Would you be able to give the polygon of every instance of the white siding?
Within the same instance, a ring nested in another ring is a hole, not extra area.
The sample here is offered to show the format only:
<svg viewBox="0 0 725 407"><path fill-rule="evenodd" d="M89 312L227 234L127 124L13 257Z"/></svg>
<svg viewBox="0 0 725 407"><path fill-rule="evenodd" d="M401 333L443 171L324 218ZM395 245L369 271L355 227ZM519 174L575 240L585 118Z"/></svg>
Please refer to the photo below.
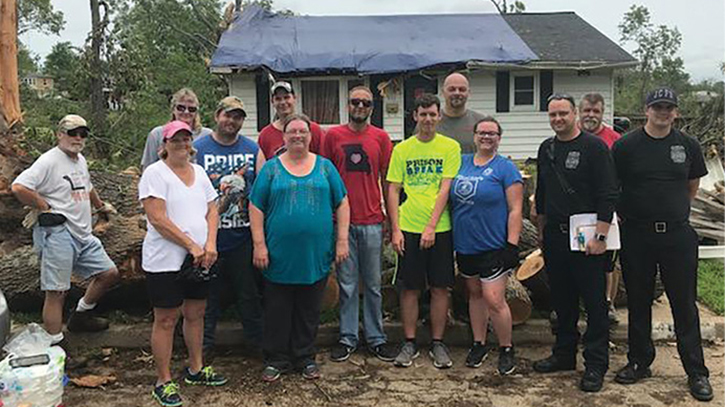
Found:
<svg viewBox="0 0 725 407"><path fill-rule="evenodd" d="M247 116L242 128L241 133L246 136L256 140L258 135L257 126L257 110L255 75L246 73L233 74L230 78L230 95L239 97L243 102Z"/></svg>
<svg viewBox="0 0 725 407"><path fill-rule="evenodd" d="M390 136L392 140L397 141L403 140L404 136L404 118L405 112L403 88L403 80L401 76L398 80L400 84L397 88L393 90L394 86L388 86L386 98L383 101L383 126L385 130ZM389 114L386 110L386 106L389 104L397 104L398 108L397 113Z"/></svg>

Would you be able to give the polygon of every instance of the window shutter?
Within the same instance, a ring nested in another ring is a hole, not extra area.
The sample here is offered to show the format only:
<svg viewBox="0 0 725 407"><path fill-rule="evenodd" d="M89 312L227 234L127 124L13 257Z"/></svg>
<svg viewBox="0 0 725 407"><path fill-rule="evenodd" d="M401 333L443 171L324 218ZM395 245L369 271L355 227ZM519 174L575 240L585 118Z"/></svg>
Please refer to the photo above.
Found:
<svg viewBox="0 0 725 407"><path fill-rule="evenodd" d="M509 112L509 108L510 102L509 103L510 85L510 73L507 71L496 71L496 112Z"/></svg>
<svg viewBox="0 0 725 407"><path fill-rule="evenodd" d="M264 71L255 76L256 92L257 118L257 131L261 131L264 127L270 123L270 86L268 76Z"/></svg>
<svg viewBox="0 0 725 407"><path fill-rule="evenodd" d="M544 112L548 109L547 102L548 98L553 94L553 70L541 70L540 73L540 111Z"/></svg>

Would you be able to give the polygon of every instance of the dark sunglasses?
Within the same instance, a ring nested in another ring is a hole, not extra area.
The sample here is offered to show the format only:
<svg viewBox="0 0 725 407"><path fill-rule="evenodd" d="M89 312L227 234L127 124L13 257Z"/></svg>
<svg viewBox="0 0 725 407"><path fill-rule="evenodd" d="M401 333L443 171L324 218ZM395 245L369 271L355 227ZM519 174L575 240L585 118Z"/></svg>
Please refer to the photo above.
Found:
<svg viewBox="0 0 725 407"><path fill-rule="evenodd" d="M368 108L372 106L373 102L371 101L373 100L353 98L355 99L350 99L349 104L352 106L356 107L362 105L362 107Z"/></svg>
<svg viewBox="0 0 725 407"><path fill-rule="evenodd" d="M574 99L571 95L564 93L555 93L553 94L547 98L547 107L550 102L555 101L562 100L566 100L570 102L572 106L576 106L576 103Z"/></svg>
<svg viewBox="0 0 725 407"><path fill-rule="evenodd" d="M196 113L198 109L197 107L191 106L186 106L181 104L177 104L175 107L176 110L183 113L184 112L188 111L190 113Z"/></svg>
<svg viewBox="0 0 725 407"><path fill-rule="evenodd" d="M75 129L69 130L65 133L69 136L74 137L79 136L82 138L87 138L89 135L89 131L85 128L77 128Z"/></svg>

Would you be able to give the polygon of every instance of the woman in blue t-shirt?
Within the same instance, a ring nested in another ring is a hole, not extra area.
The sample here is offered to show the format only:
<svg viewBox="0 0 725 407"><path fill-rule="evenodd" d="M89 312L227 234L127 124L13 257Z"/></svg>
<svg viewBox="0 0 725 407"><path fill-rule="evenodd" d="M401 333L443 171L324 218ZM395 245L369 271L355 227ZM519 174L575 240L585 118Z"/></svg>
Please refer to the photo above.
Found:
<svg viewBox="0 0 725 407"><path fill-rule="evenodd" d="M511 161L497 153L502 131L500 124L491 116L479 120L474 127L473 141L476 147L476 154L464 154L458 175L453 180L450 195L450 204L452 212L454 245L459 273L465 278L469 301L469 312L474 341L466 360L466 366L479 367L491 349L486 344L487 323L490 316L500 347L498 369L501 375L511 374L515 369L514 353L511 341L512 320L510 311L505 299L505 292L508 274L519 264L518 253L518 243L522 225L523 186L521 176L517 168Z"/></svg>
<svg viewBox="0 0 725 407"><path fill-rule="evenodd" d="M342 263L348 256L349 205L344 184L334 165L328 160L309 151L311 136L309 119L303 115L292 115L285 120L283 131L286 151L266 163L255 180L251 194L250 217L253 246L253 261L255 266L262 270L265 279L264 336L263 345L265 364L262 379L269 382L276 381L282 373L293 368L301 369L304 377L308 379L318 378L320 374L315 360L314 345L319 319L321 300L332 262ZM336 220L333 224L333 213Z"/></svg>

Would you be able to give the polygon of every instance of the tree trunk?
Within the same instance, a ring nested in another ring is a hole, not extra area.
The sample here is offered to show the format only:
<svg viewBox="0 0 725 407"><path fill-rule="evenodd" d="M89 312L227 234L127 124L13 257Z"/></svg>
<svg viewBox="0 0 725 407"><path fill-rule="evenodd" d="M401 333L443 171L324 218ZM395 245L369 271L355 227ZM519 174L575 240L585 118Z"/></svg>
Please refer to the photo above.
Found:
<svg viewBox="0 0 725 407"><path fill-rule="evenodd" d="M17 60L17 7L16 0L0 0L0 136L4 133L16 123L22 120L20 108Z"/></svg>
<svg viewBox="0 0 725 407"><path fill-rule="evenodd" d="M106 104L103 89L103 67L101 63L101 50L103 39L103 31L105 25L101 19L100 12L100 4L106 5L102 1L96 0L90 0L92 25L91 38L90 96L91 108L91 120L93 132L97 139L103 139L106 132ZM106 157L108 150L107 145L103 143L94 143L95 150L98 152L100 157Z"/></svg>

